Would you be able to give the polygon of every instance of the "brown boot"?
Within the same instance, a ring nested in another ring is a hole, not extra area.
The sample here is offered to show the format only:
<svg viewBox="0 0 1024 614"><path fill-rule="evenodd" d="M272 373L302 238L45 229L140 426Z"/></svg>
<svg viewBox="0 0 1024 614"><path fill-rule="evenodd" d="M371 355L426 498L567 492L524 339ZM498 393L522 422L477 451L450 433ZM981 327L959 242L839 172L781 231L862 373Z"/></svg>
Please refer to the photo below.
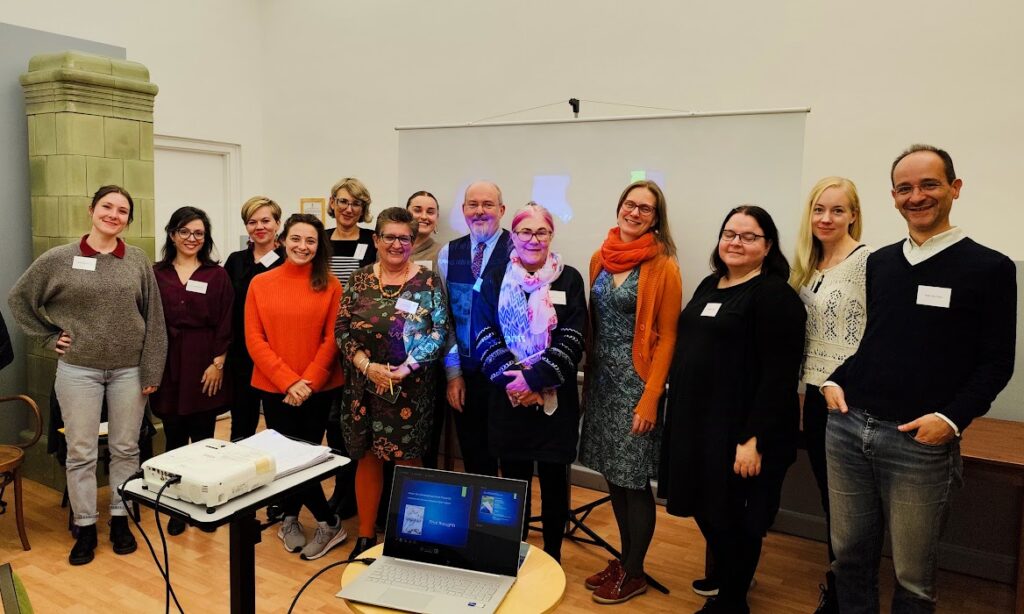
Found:
<svg viewBox="0 0 1024 614"><path fill-rule="evenodd" d="M590 576L585 579L585 587L592 591L597 589L609 580L612 576L616 576L621 571L622 567L621 563L616 559L608 560L608 566L603 570Z"/></svg>
<svg viewBox="0 0 1024 614"><path fill-rule="evenodd" d="M592 598L595 602L603 604L614 604L623 602L647 591L646 578L642 575L638 577L628 577L623 569L620 574L612 578L593 592Z"/></svg>

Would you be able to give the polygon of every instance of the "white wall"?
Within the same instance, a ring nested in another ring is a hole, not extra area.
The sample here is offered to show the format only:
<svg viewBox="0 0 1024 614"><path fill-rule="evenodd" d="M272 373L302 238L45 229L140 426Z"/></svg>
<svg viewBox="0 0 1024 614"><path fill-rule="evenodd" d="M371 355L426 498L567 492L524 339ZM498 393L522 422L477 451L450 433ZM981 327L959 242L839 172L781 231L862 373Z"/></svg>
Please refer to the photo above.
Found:
<svg viewBox="0 0 1024 614"><path fill-rule="evenodd" d="M245 195L260 192L264 186L263 84L265 72L262 60L265 31L258 3L250 0L167 0L139 2L128 0L92 0L85 2L46 0L0 0L0 21L26 27L117 45L127 49L127 59L140 62L149 68L151 80L159 86L154 115L154 131L159 134L239 144L242 150L242 190ZM235 235L245 230L236 215L229 220L238 226ZM156 220L158 228L167 220Z"/></svg>
<svg viewBox="0 0 1024 614"><path fill-rule="evenodd" d="M891 206L888 179L890 160L911 142L926 141L949 149L966 184L953 216L975 238L1018 259L1024 258L1024 243L1016 238L1024 224L1024 210L1013 187L1024 166L1022 117L1024 39L1017 30L1024 19L1024 3L928 1L813 2L809 1L738 2L573 0L434 1L364 0L356 2L281 0L264 3L266 34L266 190L294 207L300 197L323 195L337 178L352 174L365 180L374 197L376 208L405 201L396 191L397 141L394 125L461 122L575 97L584 99L704 111L810 105L803 175L804 192L824 174L851 176L861 189L868 241L878 246L902 237L903 223ZM635 113L641 110L584 103L584 115ZM511 119L568 117L568 104Z"/></svg>

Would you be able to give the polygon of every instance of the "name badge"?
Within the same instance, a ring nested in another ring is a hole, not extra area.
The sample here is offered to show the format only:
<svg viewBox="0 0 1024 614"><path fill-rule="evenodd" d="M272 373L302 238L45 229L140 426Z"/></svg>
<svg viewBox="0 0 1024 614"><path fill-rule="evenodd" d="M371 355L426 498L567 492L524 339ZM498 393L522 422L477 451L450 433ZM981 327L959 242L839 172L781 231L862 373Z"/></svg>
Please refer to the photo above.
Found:
<svg viewBox="0 0 1024 614"><path fill-rule="evenodd" d="M415 314L419 306L416 302L403 298L399 298L396 302L396 309L410 314Z"/></svg>
<svg viewBox="0 0 1024 614"><path fill-rule="evenodd" d="M359 243L356 247L353 256L353 258L361 260L365 256L367 249L367 244Z"/></svg>
<svg viewBox="0 0 1024 614"><path fill-rule="evenodd" d="M806 305L810 305L814 303L816 295L815 293L811 291L808 286L801 287L799 292L799 296L802 302Z"/></svg>
<svg viewBox="0 0 1024 614"><path fill-rule="evenodd" d="M208 283L189 279L186 284L186 291L205 295L207 293Z"/></svg>
<svg viewBox="0 0 1024 614"><path fill-rule="evenodd" d="M707 317L716 317L721 307L722 303L707 303L700 316Z"/></svg>
<svg viewBox="0 0 1024 614"><path fill-rule="evenodd" d="M482 284L482 278L478 278L475 283L473 287L473 291L476 292L480 292Z"/></svg>
<svg viewBox="0 0 1024 614"><path fill-rule="evenodd" d="M551 301L553 305L566 305L566 296L565 291L549 290L549 296Z"/></svg>
<svg viewBox="0 0 1024 614"><path fill-rule="evenodd" d="M945 308L949 308L951 297L951 288L935 287L932 286L918 285L917 304L922 305Z"/></svg>
<svg viewBox="0 0 1024 614"><path fill-rule="evenodd" d="M280 257L276 251L271 251L260 258L259 263L265 267L269 268L272 264L276 262Z"/></svg>
<svg viewBox="0 0 1024 614"><path fill-rule="evenodd" d="M413 263L420 266L424 269L428 271L432 271L432 261L428 260L417 260Z"/></svg>
<svg viewBox="0 0 1024 614"><path fill-rule="evenodd" d="M73 260L72 268L78 270L95 271L97 262L96 258L92 257L75 256Z"/></svg>

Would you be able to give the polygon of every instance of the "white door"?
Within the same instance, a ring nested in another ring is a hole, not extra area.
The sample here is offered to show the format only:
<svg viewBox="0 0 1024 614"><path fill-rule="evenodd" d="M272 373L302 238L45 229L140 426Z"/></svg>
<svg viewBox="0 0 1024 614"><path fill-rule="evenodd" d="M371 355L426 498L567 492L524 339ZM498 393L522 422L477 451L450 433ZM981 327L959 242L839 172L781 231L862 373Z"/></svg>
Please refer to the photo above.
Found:
<svg viewBox="0 0 1024 614"><path fill-rule="evenodd" d="M173 212L181 206L190 205L204 210L210 219L216 250L214 257L222 262L230 253L239 249L245 229L237 215L242 202L235 202L240 189L237 170L238 148L234 145L157 136L154 140L155 192L155 232L158 258L165 239L163 230Z"/></svg>

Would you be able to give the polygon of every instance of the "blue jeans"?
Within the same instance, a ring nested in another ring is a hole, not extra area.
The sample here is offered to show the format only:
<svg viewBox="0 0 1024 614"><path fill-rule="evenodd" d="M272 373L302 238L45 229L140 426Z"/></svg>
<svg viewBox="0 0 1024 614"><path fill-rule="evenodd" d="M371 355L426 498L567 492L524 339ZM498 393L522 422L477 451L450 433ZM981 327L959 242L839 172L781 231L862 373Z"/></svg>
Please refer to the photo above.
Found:
<svg viewBox="0 0 1024 614"><path fill-rule="evenodd" d="M146 403L142 390L138 367L103 370L70 365L58 360L55 383L55 388L64 423L67 447L66 473L68 493L76 526L94 525L98 519L96 471L98 451L98 436L103 398L106 397L108 408L108 447L110 455L109 481L111 489L110 498L110 516L125 516L126 511L123 501L116 491L117 487L139 468L139 434Z"/></svg>
<svg viewBox="0 0 1024 614"><path fill-rule="evenodd" d="M833 563L840 609L844 614L879 613L878 570L886 527L890 531L896 580L896 586L891 613L933 612L935 607L935 585L939 540L947 518L951 495L962 483L962 463L958 438L939 446L930 446L914 441L913 434L897 431L897 423L881 420L860 409L851 408L847 414L830 411L826 433L826 447L830 504L831 537L836 559Z"/></svg>

